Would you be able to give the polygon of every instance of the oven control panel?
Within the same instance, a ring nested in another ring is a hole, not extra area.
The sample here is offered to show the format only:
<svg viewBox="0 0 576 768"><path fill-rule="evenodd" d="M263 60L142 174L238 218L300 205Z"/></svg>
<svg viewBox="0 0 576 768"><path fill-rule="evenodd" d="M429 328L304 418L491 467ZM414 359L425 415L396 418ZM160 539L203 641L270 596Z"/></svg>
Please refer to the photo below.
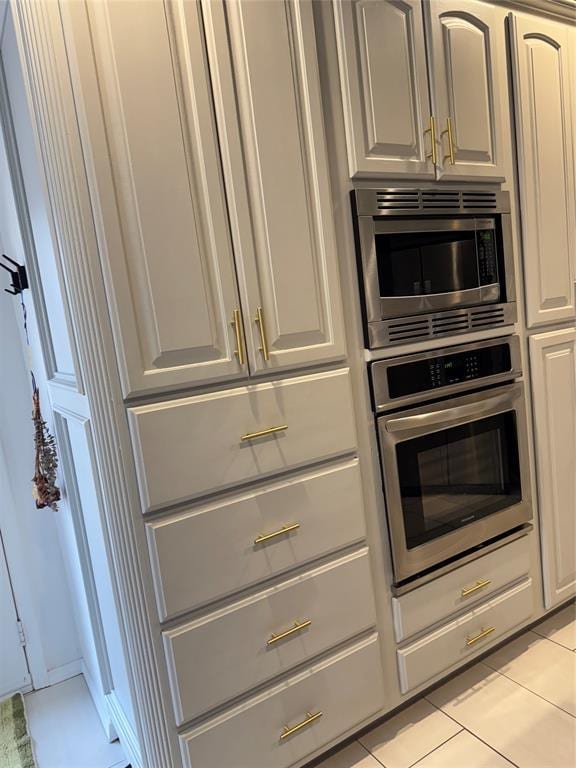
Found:
<svg viewBox="0 0 576 768"><path fill-rule="evenodd" d="M415 360L409 360L392 365L387 368L388 395L391 400L466 382L505 373L511 370L511 358L509 342L451 353L446 353Z"/></svg>

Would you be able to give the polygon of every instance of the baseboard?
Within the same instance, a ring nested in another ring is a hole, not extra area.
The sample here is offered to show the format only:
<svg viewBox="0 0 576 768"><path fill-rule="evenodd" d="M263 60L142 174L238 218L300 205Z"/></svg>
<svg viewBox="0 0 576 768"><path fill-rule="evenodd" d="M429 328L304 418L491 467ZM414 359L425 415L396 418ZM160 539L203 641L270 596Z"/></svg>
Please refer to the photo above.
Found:
<svg viewBox="0 0 576 768"><path fill-rule="evenodd" d="M106 695L106 700L112 722L116 730L118 737L126 755L126 758L130 761L132 768L142 768L142 761L139 740L121 705L115 692Z"/></svg>
<svg viewBox="0 0 576 768"><path fill-rule="evenodd" d="M47 685L55 685L68 679L77 676L82 673L82 659L77 659L59 667L48 670L47 675Z"/></svg>
<svg viewBox="0 0 576 768"><path fill-rule="evenodd" d="M97 686L91 676L84 660L82 660L82 672L93 702L104 730L107 738L110 743L114 741L118 738L118 734L113 723L106 700L106 694L103 693L102 689Z"/></svg>

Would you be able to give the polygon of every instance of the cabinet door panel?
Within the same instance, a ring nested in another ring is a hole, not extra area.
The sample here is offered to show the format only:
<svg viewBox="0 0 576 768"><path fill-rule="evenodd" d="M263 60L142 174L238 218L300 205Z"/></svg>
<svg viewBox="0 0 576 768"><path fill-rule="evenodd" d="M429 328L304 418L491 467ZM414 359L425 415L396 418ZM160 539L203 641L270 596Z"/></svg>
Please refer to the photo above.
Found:
<svg viewBox="0 0 576 768"><path fill-rule="evenodd" d="M503 161L503 132L500 108L502 90L507 88L505 53L504 17L498 10L476 0L463 0L452 6L444 0L432 0L429 4L433 88L439 132L445 132L440 137L439 176L504 178ZM451 118L454 152L454 165L449 156L448 118Z"/></svg>
<svg viewBox="0 0 576 768"><path fill-rule="evenodd" d="M230 323L233 309L239 306L211 99L208 69L197 3L164 3L159 0L135 3L88 3L88 13L93 43L93 69L78 55L82 90L102 212L105 243L103 252L108 254L113 311L126 393L224 378L241 372L234 355L234 339Z"/></svg>
<svg viewBox="0 0 576 768"><path fill-rule="evenodd" d="M350 175L383 174L393 175L404 174L420 178L434 178L434 166L425 156L430 149L430 139L425 139L424 131L431 115L426 68L422 7L416 0L345 0L334 3L340 71L345 115Z"/></svg>
<svg viewBox="0 0 576 768"><path fill-rule="evenodd" d="M344 348L336 249L321 103L313 16L310 0L264 1L239 0L225 4L209 1L203 6L212 46L211 61L222 142L236 249L241 256L242 283L249 312L246 325L252 372L291 368L344 356ZM261 306L270 359L259 349L263 345L255 315Z"/></svg>
<svg viewBox="0 0 576 768"><path fill-rule="evenodd" d="M542 542L546 608L549 608L564 601L576 593L576 553L574 545L576 535L576 329L567 329L533 336L530 340L530 349L535 426L539 508Z"/></svg>
<svg viewBox="0 0 576 768"><path fill-rule="evenodd" d="M561 322L576 317L576 305L574 284L575 274L576 220L574 210L574 167L572 135L569 53L569 31L565 26L535 18L517 15L511 20L514 55L514 68L519 171L526 297L527 324L532 327L544 324Z"/></svg>

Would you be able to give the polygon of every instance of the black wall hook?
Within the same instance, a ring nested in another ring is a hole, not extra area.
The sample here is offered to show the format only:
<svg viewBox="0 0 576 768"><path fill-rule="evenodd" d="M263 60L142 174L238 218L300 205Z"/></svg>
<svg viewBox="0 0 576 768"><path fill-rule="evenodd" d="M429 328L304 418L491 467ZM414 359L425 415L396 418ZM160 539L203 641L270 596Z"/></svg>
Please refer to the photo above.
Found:
<svg viewBox="0 0 576 768"><path fill-rule="evenodd" d="M21 265L3 253L2 257L15 266L15 269L9 267L0 262L0 266L10 273L11 277L11 288L14 290L5 289L6 292L13 295L20 295L24 290L29 288L29 286L26 269L24 265Z"/></svg>

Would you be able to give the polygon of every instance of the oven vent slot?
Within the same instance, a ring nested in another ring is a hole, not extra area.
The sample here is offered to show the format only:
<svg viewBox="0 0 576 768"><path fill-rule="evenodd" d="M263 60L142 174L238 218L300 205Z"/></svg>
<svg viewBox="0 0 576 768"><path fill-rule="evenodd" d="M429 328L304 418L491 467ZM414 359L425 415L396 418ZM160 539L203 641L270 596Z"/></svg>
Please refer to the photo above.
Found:
<svg viewBox="0 0 576 768"><path fill-rule="evenodd" d="M490 307L492 308L480 309L471 311L471 324L472 328L480 328L484 326L502 325L505 324L504 308L500 307L498 308Z"/></svg>
<svg viewBox="0 0 576 768"><path fill-rule="evenodd" d="M432 319L432 333L434 336L439 335L443 335L448 333L463 332L468 330L470 325L470 318L468 310L464 312L441 316Z"/></svg>
<svg viewBox="0 0 576 768"><path fill-rule="evenodd" d="M378 210L400 210L405 209L412 210L420 208L420 196L418 190L404 189L406 190L387 190L384 192L378 192L376 196L377 206Z"/></svg>
<svg viewBox="0 0 576 768"><path fill-rule="evenodd" d="M431 190L422 190L421 195L422 209L429 209L459 210L461 205L460 200L460 193L457 191Z"/></svg>
<svg viewBox="0 0 576 768"><path fill-rule="evenodd" d="M497 209L497 196L495 192L469 191L463 191L461 194L463 210L472 209L477 209L493 210Z"/></svg>
<svg viewBox="0 0 576 768"><path fill-rule="evenodd" d="M430 322L428 318L416 319L412 318L406 321L396 321L388 325L389 343L404 343L430 336Z"/></svg>

